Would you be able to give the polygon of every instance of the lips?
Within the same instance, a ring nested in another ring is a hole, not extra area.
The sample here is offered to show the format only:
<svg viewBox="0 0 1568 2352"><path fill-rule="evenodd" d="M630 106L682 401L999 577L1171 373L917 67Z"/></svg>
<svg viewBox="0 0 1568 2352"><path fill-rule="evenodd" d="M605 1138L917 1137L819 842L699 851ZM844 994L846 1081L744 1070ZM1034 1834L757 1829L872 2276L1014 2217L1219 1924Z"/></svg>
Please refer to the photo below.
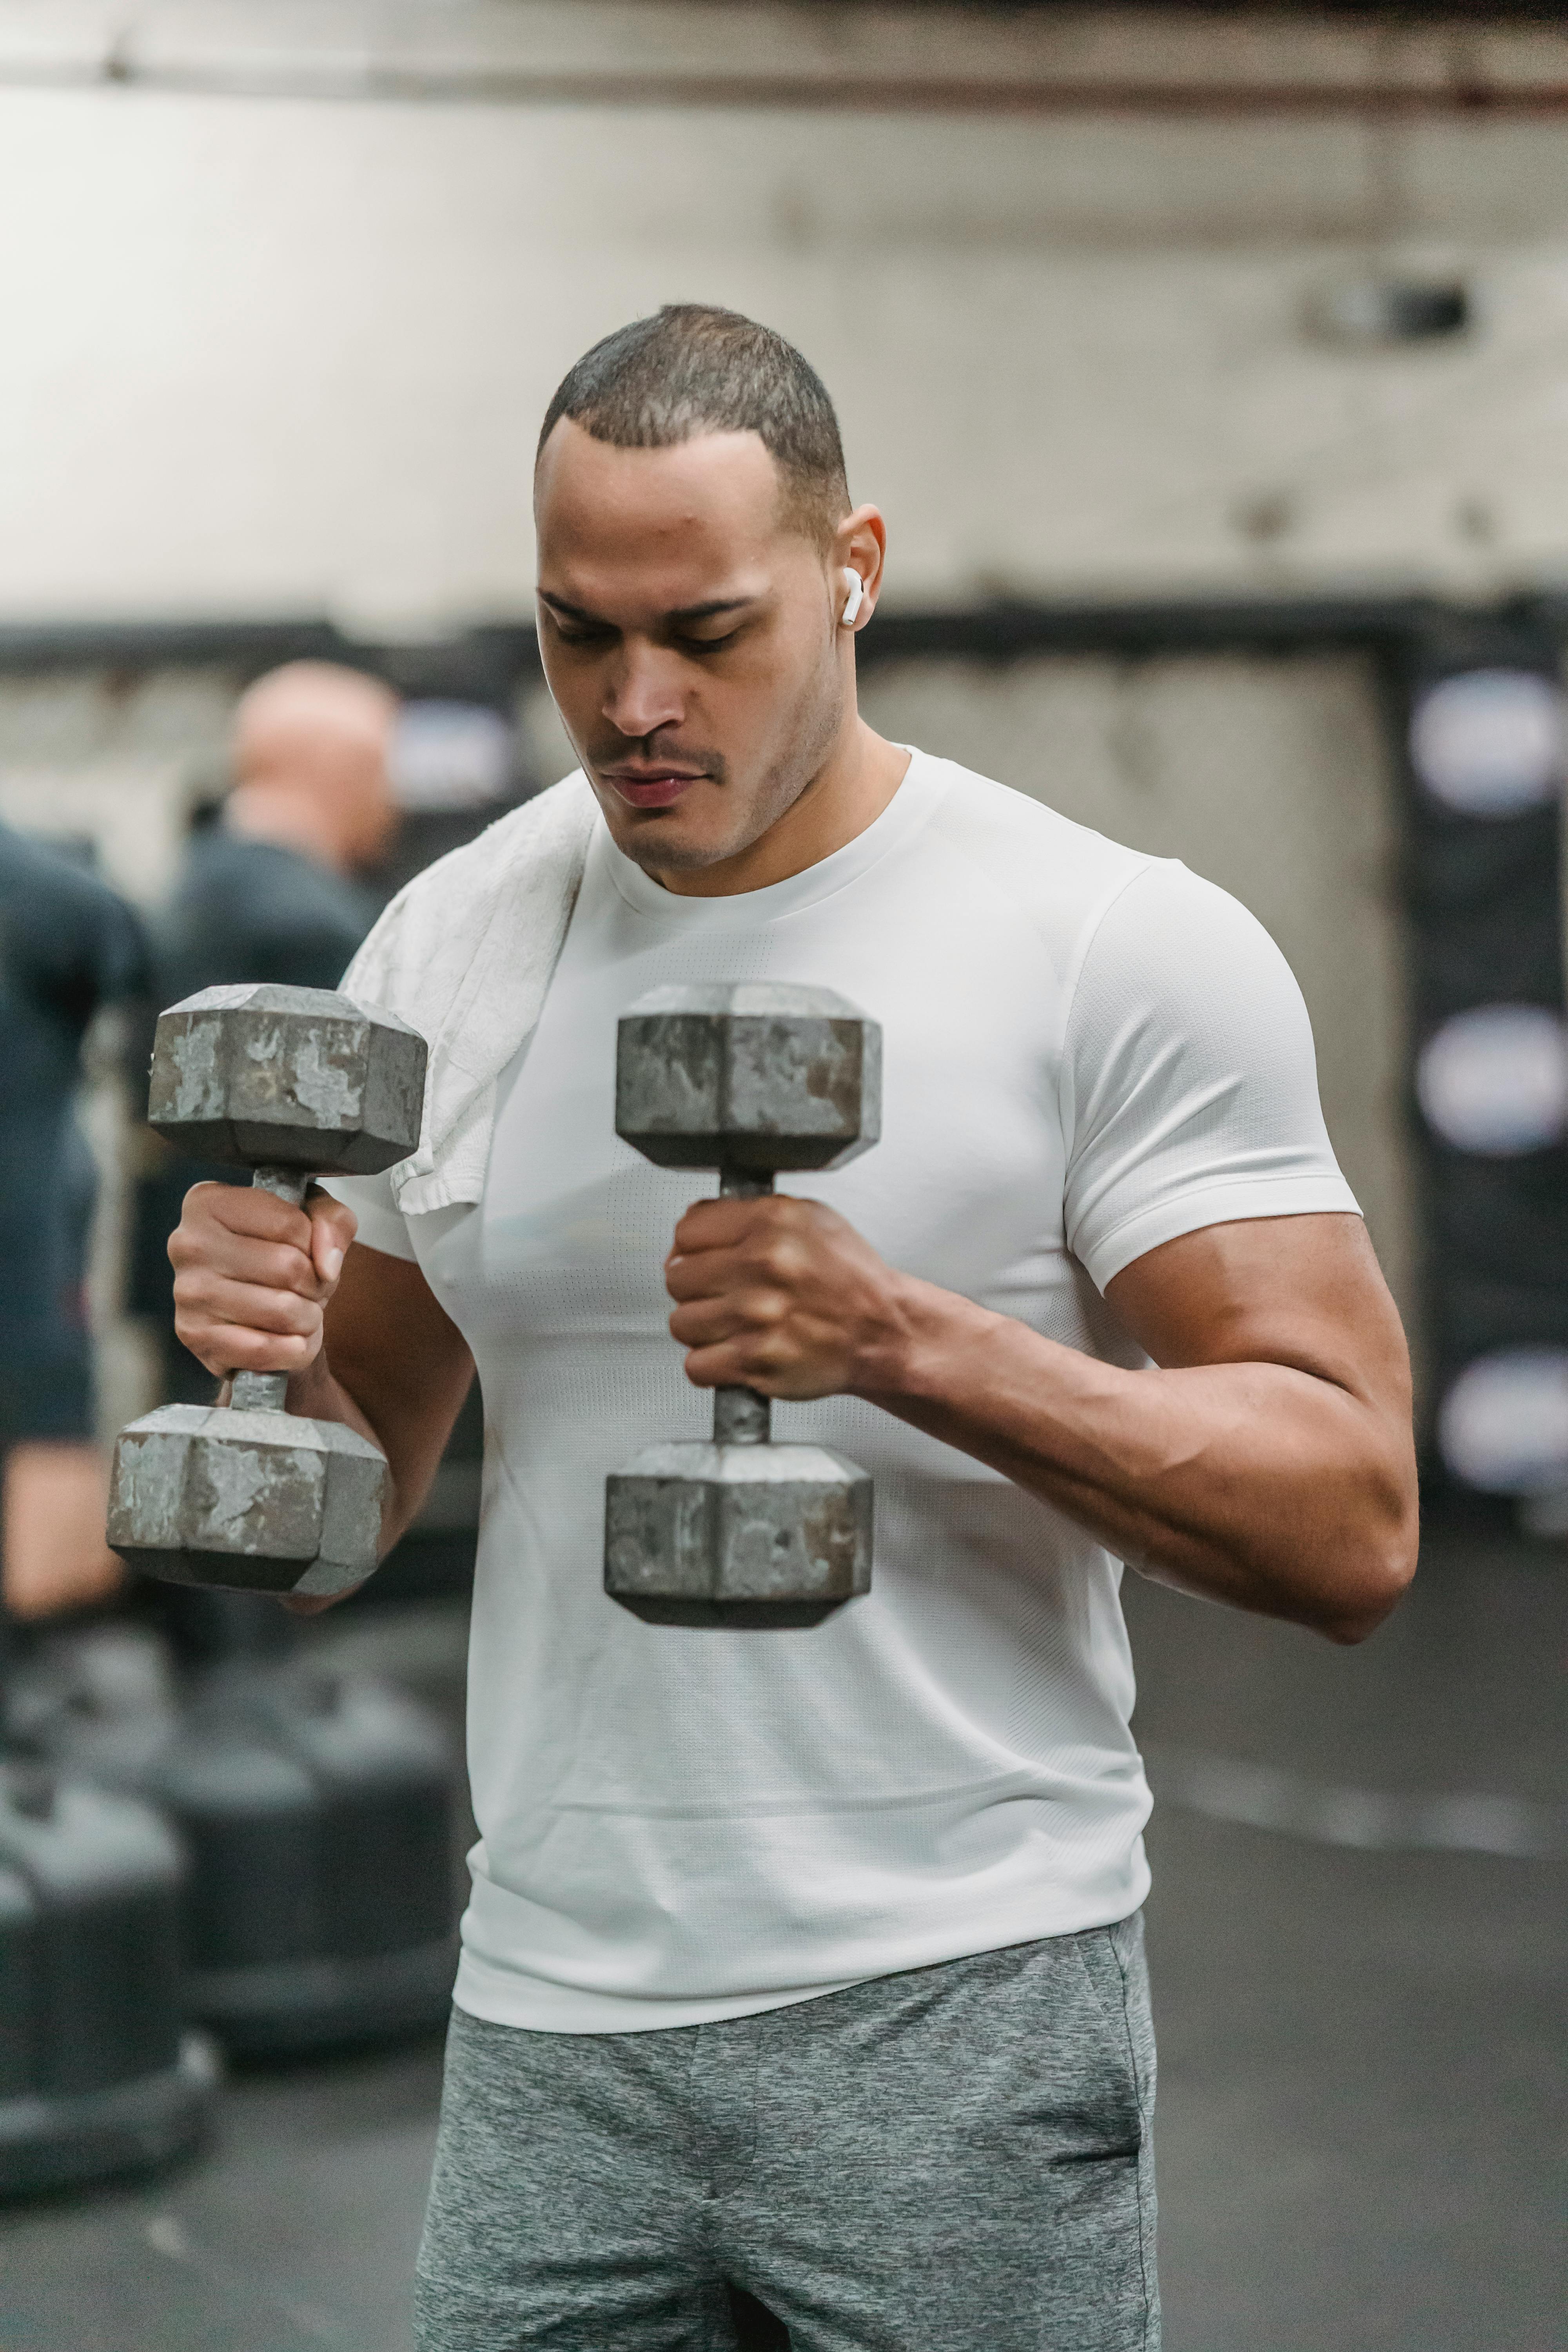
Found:
<svg viewBox="0 0 1568 2352"><path fill-rule="evenodd" d="M636 775L609 772L605 779L625 802L635 808L658 808L672 805L694 783L701 780L700 775L662 772Z"/></svg>

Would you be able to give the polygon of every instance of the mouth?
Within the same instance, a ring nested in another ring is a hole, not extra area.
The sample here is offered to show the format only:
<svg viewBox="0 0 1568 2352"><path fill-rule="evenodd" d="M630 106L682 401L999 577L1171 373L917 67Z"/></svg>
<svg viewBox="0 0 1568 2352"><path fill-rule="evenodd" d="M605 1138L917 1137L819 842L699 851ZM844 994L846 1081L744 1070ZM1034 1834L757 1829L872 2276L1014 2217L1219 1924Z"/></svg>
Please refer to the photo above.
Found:
<svg viewBox="0 0 1568 2352"><path fill-rule="evenodd" d="M599 771L606 783L629 805L635 808L663 808L673 804L696 782L703 780L703 772L683 772L668 768L623 769Z"/></svg>

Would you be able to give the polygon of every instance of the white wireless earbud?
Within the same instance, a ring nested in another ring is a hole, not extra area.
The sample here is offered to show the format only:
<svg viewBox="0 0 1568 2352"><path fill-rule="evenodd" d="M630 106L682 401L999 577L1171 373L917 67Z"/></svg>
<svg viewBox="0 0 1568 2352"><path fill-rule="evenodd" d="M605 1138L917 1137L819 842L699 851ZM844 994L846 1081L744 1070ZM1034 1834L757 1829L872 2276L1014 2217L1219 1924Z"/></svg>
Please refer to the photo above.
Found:
<svg viewBox="0 0 1568 2352"><path fill-rule="evenodd" d="M861 576L851 567L845 566L843 570L843 576L847 585L848 594L840 617L840 626L852 626L863 603L865 593L865 584Z"/></svg>

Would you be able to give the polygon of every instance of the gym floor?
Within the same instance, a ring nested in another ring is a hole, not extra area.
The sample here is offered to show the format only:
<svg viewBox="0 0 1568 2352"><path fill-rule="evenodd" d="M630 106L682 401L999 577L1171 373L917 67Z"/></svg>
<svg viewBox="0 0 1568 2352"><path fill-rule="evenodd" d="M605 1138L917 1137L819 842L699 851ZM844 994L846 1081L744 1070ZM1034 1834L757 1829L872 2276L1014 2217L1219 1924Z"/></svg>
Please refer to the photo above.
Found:
<svg viewBox="0 0 1568 2352"><path fill-rule="evenodd" d="M1563 2168L1568 2063L1568 1819L1562 1772L1568 1576L1561 1551L1452 1536L1431 1542L1415 1593L1371 1645L1349 1653L1129 1580L1144 1738L1159 1799L1149 1841L1157 1881L1148 1916L1162 2048L1159 2145L1167 2352L1568 2352L1568 2179ZM154 2180L11 2209L0 2221L0 2352L406 2352L407 2294L438 2097L439 2046L426 2043L232 2079L206 2155ZM457 1706L462 1626L453 1612L373 1612L321 1638L405 1672Z"/></svg>

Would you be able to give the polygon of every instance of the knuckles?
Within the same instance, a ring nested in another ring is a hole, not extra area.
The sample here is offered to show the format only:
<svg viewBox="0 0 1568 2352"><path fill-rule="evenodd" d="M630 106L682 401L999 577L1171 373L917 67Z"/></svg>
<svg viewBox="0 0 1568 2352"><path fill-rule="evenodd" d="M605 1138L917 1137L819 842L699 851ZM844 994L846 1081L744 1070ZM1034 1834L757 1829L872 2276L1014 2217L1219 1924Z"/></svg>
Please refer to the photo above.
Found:
<svg viewBox="0 0 1568 2352"><path fill-rule="evenodd" d="M321 1283L310 1256L291 1243L263 1239L216 1224L204 1229L202 1223L182 1223L169 1237L165 1251L176 1275L176 1284L224 1277L269 1290L291 1292L311 1301L330 1295L330 1286Z"/></svg>

